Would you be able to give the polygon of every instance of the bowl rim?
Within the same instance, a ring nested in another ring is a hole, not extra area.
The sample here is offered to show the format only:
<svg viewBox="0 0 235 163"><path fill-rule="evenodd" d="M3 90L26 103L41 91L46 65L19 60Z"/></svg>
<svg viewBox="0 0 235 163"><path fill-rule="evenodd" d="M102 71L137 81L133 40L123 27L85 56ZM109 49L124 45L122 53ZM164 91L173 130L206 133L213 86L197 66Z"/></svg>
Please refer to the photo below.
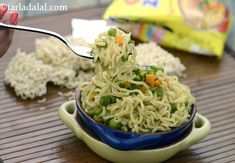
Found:
<svg viewBox="0 0 235 163"><path fill-rule="evenodd" d="M80 110L86 117L87 118L93 122L94 124L104 126L115 131L122 132L127 134L144 135L164 134L168 134L186 126L193 121L194 118L196 114L197 110L196 104L192 104L190 113L191 112L190 116L191 115L189 119L185 122L179 126L168 131L164 131L152 133L135 133L112 128L107 125L97 122L91 117L83 110L82 105L81 97L82 92L79 88L77 89L76 90L75 97L75 101L77 109L76 117L78 113L78 110Z"/></svg>

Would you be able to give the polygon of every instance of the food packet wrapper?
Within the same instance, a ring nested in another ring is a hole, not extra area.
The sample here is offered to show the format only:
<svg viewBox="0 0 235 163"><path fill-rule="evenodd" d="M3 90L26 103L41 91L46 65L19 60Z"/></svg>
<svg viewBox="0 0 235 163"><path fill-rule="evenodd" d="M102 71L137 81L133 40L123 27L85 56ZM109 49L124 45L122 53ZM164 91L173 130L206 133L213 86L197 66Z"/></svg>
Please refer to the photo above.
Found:
<svg viewBox="0 0 235 163"><path fill-rule="evenodd" d="M221 57L223 53L225 43L228 31L231 21L231 16L228 9L223 4L213 0L114 0L104 13L103 18L122 29L128 32L131 32L133 36L144 42L154 41L163 46L200 54L212 56Z"/></svg>

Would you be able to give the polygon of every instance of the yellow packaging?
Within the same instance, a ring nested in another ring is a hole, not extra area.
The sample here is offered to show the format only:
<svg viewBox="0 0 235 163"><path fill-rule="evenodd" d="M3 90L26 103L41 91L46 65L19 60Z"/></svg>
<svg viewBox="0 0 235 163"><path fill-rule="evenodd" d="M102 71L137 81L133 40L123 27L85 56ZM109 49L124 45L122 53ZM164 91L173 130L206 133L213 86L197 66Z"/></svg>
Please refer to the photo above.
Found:
<svg viewBox="0 0 235 163"><path fill-rule="evenodd" d="M214 0L113 0L112 4L107 9L103 17L115 24L122 29L132 33L133 36L138 38L144 42L152 40L164 46L201 54L222 57L224 46L226 39L231 17L227 8L222 4Z"/></svg>

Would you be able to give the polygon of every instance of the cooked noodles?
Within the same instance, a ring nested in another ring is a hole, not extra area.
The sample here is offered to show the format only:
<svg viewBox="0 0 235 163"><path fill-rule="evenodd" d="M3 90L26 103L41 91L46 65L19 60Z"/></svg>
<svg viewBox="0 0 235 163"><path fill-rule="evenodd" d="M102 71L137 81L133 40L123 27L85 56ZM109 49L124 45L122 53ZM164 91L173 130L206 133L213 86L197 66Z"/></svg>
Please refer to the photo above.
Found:
<svg viewBox="0 0 235 163"><path fill-rule="evenodd" d="M154 66L142 67L137 65L136 60L136 52L133 41L131 40L130 35L123 32L117 29L110 29L110 30L99 35L99 37L95 40L95 44L93 48L95 68L96 74L90 82L83 83L81 86L82 92L82 104L84 111L98 122L109 125L110 127L127 131L138 133L152 133L162 131L167 131L179 126L188 120L190 107L196 102L188 87L180 83L179 82L177 77L171 77L166 75L161 68Z"/></svg>

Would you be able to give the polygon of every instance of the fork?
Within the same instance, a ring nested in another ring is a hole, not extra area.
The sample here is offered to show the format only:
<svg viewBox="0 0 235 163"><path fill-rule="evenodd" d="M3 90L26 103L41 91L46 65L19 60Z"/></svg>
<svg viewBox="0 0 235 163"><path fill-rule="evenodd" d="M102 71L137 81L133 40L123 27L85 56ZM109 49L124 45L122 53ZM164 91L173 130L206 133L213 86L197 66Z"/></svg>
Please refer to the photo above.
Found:
<svg viewBox="0 0 235 163"><path fill-rule="evenodd" d="M89 59L93 59L94 58L93 56L92 49L88 47L76 45L72 43L67 40L62 36L59 34L55 32L43 29L30 27L24 26L15 25L11 25L5 24L0 22L0 28L6 28L18 30L33 32L49 35L55 37L60 40L70 48L72 52L76 54L78 56Z"/></svg>

